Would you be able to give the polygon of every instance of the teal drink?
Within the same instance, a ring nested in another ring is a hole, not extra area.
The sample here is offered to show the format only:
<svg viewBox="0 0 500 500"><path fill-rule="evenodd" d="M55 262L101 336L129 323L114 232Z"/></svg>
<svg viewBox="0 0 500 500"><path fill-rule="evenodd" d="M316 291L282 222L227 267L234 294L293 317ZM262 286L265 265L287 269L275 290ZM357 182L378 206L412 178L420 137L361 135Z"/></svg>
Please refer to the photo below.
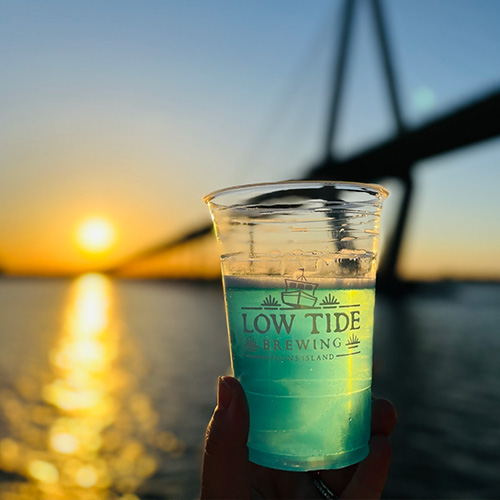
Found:
<svg viewBox="0 0 500 500"><path fill-rule="evenodd" d="M252 462L271 468L294 471L342 468L363 460L367 454L370 435L373 314L379 220L382 203L388 193L382 187L369 184L327 181L292 181L288 182L238 186L213 192L204 198L210 209L220 249L232 367L245 392L250 409L249 457Z"/></svg>
<svg viewBox="0 0 500 500"><path fill-rule="evenodd" d="M245 391L250 409L250 434L248 442L250 460L264 466L289 470L312 470L344 467L360 461L367 455L370 428L373 312L374 288L366 281L317 280L317 281L226 276L224 281L233 368Z"/></svg>

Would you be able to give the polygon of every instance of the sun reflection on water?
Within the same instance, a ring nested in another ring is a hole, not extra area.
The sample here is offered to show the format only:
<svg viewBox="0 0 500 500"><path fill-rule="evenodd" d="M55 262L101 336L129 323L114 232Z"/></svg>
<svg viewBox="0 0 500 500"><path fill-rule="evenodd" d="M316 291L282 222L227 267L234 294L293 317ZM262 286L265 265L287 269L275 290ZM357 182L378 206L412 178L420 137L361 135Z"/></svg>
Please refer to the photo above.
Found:
<svg viewBox="0 0 500 500"><path fill-rule="evenodd" d="M126 341L120 333L113 309L112 283L105 277L97 274L86 274L75 281L67 306L61 335L49 355L50 371L34 377L25 374L16 382L14 390L3 390L1 400L2 419L7 423L0 441L0 468L7 473L7 481L0 483L0 493L3 500L39 499L44 500L138 500L137 490L144 481L155 473L160 453L183 454L183 445L172 433L157 430L158 416L146 394L139 392L135 367L141 362L133 349L127 349Z"/></svg>

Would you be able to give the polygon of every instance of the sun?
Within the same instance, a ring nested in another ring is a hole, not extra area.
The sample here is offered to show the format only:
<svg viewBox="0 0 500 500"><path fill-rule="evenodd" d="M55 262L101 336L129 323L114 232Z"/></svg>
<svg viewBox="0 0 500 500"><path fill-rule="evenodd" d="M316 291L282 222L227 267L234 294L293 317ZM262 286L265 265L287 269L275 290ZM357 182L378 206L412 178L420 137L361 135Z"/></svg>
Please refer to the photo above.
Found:
<svg viewBox="0 0 500 500"><path fill-rule="evenodd" d="M111 223L105 217L94 217L84 220L79 226L77 232L77 240L80 247L83 250L90 253L102 253L108 251L113 245L115 241L115 232Z"/></svg>

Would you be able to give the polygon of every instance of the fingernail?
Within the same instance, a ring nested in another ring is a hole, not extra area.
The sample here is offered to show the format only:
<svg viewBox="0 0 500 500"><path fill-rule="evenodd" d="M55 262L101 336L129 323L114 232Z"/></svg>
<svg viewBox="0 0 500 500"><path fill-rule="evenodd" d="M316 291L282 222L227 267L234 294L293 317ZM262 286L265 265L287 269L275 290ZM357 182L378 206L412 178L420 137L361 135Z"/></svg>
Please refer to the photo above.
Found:
<svg viewBox="0 0 500 500"><path fill-rule="evenodd" d="M225 381L223 377L218 377L218 388L217 401L217 405L220 410L224 410L228 408L231 403L232 397L232 390L229 384Z"/></svg>

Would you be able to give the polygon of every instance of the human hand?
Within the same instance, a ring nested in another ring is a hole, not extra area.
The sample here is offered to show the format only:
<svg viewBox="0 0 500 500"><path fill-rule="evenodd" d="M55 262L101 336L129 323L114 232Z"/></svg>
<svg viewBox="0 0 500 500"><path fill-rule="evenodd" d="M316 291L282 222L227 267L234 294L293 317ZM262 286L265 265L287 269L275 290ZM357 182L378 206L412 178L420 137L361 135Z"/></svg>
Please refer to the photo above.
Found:
<svg viewBox="0 0 500 500"><path fill-rule="evenodd" d="M321 482L343 499L375 499L380 498L388 473L391 454L390 444L388 438L396 422L395 410L389 402L384 400L374 400L372 404L372 423L369 455L360 463L342 469L313 472L292 472L266 468L249 462L248 457L247 441L249 428L249 416L247 402L243 389L236 379L227 376L219 378L218 393L218 403L207 429L203 466L201 494L201 500L240 499L260 498L313 499L328 498L328 494L322 495L313 482L315 477L319 477Z"/></svg>

